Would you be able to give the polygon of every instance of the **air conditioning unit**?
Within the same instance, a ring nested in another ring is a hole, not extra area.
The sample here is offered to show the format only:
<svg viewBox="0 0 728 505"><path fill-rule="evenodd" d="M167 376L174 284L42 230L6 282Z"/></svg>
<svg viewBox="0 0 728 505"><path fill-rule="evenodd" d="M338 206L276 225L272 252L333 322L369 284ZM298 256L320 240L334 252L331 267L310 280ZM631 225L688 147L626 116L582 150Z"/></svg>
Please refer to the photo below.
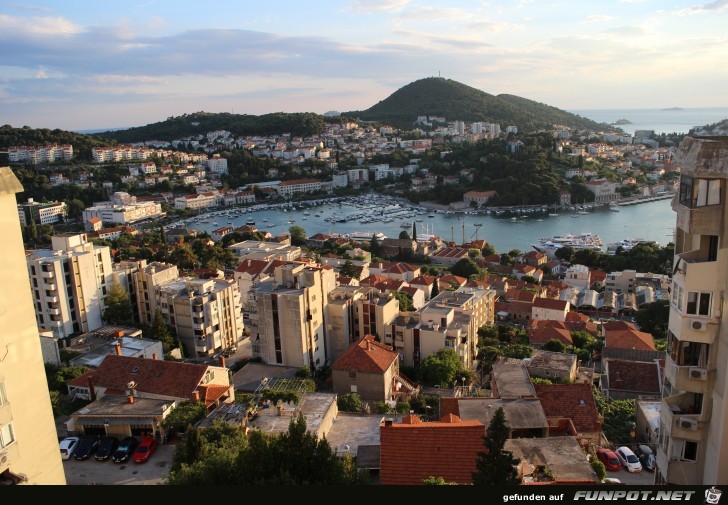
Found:
<svg viewBox="0 0 728 505"><path fill-rule="evenodd" d="M698 430L698 421L692 418L681 417L679 420L679 424L681 428L687 430L694 431Z"/></svg>
<svg viewBox="0 0 728 505"><path fill-rule="evenodd" d="M689 367L689 378L704 381L708 379L708 370L704 368L696 367Z"/></svg>
<svg viewBox="0 0 728 505"><path fill-rule="evenodd" d="M699 320L695 319L690 321L690 326L692 330L701 331L705 331L707 327L707 322L703 320Z"/></svg>

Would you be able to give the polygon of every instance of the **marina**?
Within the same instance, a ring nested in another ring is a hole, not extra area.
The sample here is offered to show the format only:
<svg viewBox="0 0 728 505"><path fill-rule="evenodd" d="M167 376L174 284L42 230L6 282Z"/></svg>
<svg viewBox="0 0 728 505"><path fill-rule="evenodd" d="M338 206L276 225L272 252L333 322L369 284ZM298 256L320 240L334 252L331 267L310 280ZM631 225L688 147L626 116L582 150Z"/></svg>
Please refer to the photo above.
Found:
<svg viewBox="0 0 728 505"><path fill-rule="evenodd" d="M377 232L382 237L397 238L403 230L411 236L414 227L420 241L434 235L448 241L461 243L483 238L501 252L517 249L525 252L533 249L531 245L543 237L574 235L589 233L599 236L605 245L638 237L664 245L672 241L676 217L670 206L670 194L643 203L618 207L621 212L613 212L611 206L590 204L559 207L535 206L504 209L498 208L460 211L441 209L435 210L398 198L372 193L359 196L272 204L257 204L249 207L216 209L169 225L210 232L218 227L218 222L228 222L228 226L239 227L254 221L258 229L276 235L287 233L291 226L302 226L309 237L318 233L347 236L354 234L362 240Z"/></svg>

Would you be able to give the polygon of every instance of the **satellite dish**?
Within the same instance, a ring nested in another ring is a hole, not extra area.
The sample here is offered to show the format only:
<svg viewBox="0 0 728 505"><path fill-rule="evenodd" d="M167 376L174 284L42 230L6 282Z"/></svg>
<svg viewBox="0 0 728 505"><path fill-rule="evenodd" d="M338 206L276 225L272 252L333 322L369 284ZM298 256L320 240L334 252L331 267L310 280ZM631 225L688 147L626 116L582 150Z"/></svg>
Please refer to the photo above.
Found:
<svg viewBox="0 0 728 505"><path fill-rule="evenodd" d="M347 444L346 444L341 448L346 452L348 452L350 450L350 446Z"/></svg>

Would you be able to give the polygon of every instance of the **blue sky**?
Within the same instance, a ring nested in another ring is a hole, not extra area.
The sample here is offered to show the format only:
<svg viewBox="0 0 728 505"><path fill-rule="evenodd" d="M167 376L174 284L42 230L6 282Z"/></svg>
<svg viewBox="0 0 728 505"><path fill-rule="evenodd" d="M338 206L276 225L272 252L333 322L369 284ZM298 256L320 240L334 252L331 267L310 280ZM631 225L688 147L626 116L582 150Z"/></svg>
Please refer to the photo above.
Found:
<svg viewBox="0 0 728 505"><path fill-rule="evenodd" d="M41 128L86 129L141 125L196 111L248 113L348 111L368 108L410 82L439 74L492 94L510 93L567 110L598 109L728 106L728 0L613 0L549 1L533 0L487 1L351 0L306 2L282 0L249 1L125 0L121 2L70 0L24 2L0 0L0 124Z"/></svg>

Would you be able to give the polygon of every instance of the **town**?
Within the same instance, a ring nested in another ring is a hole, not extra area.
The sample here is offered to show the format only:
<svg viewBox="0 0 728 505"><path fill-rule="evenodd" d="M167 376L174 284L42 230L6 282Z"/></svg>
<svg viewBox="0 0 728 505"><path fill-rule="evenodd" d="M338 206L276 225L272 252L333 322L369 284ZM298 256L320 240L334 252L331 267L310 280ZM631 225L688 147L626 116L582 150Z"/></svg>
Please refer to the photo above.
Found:
<svg viewBox="0 0 728 505"><path fill-rule="evenodd" d="M652 132L574 132L565 127L524 135L515 127L457 121L423 115L414 134L349 122L327 124L323 134L236 137L224 130L167 142L152 140L128 146L93 147L91 162L78 169L72 145L16 146L7 149L10 166L2 169L4 207L18 212L19 224L4 220L5 258L19 302L2 346L12 359L3 369L8 391L26 387L25 398L51 397L55 430L68 483L115 483L136 469L140 481L176 484L276 483L280 463L302 429L315 451L300 458L325 458L330 471L317 474L281 463L292 483L397 484L455 483L566 484L690 484L717 470L708 446L723 422L711 406L720 393L716 374L722 298L720 283L724 167L710 155L728 149L726 142L687 136L679 145L660 145ZM371 190L407 199L444 211L483 213L538 207L559 209L670 197L676 216L676 242L665 247L649 242L626 243L607 254L572 240L543 251L496 251L486 239L456 241L418 232L416 220L397 237L311 233L296 225L276 236L251 224L198 233L181 225L223 211L367 193ZM553 187L552 200L513 202L503 189L484 189L476 167L447 162L462 145L496 145L513 158L536 151L534 141L553 139L542 151L560 162L564 187ZM12 417L0 417L0 479L21 483L28 476L16 471L21 424L48 421L8 400L0 380L0 415L12 407ZM231 189L230 168L238 151L268 162L262 178ZM48 380L25 380L24 367L41 353ZM168 465L147 476L156 452L166 451ZM238 472L218 468L226 451L234 451ZM50 187L71 198L42 201L38 196ZM497 458L510 458L509 472L495 472ZM204 473L228 476L222 482L199 481ZM30 332L37 335L35 346L20 343ZM80 196L105 196L85 205ZM37 195L16 202L16 193ZM99 466L84 459L113 460Z"/></svg>

